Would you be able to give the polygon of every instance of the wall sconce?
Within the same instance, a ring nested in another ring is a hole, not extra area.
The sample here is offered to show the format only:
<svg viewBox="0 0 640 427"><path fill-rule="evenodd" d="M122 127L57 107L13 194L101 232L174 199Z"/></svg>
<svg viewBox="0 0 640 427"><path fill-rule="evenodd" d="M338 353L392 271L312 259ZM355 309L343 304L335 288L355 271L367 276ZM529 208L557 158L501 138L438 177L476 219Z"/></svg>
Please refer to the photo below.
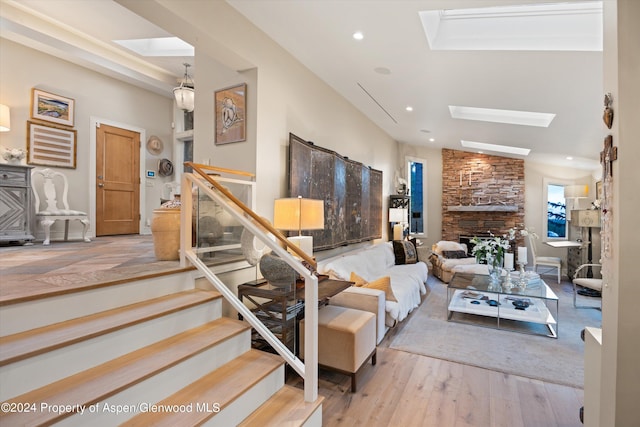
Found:
<svg viewBox="0 0 640 427"><path fill-rule="evenodd" d="M310 256L313 256L313 236L302 236L301 230L319 230L324 229L324 204L323 200L309 199L305 199L300 196L297 198L288 198L276 199L274 203L274 227L281 230L298 231L298 236L289 237L288 240L300 248Z"/></svg>
<svg viewBox="0 0 640 427"><path fill-rule="evenodd" d="M402 240L404 236L404 225L407 221L408 210L404 208L389 208L389 222L393 224L393 240Z"/></svg>
<svg viewBox="0 0 640 427"><path fill-rule="evenodd" d="M174 88L173 91L176 103L179 108L188 112L192 112L194 109L194 81L189 77L188 73L188 69L191 65L187 63L184 63L185 69L185 73L179 87Z"/></svg>
<svg viewBox="0 0 640 427"><path fill-rule="evenodd" d="M10 131L10 110L8 106L3 104L0 104L0 132L6 132Z"/></svg>

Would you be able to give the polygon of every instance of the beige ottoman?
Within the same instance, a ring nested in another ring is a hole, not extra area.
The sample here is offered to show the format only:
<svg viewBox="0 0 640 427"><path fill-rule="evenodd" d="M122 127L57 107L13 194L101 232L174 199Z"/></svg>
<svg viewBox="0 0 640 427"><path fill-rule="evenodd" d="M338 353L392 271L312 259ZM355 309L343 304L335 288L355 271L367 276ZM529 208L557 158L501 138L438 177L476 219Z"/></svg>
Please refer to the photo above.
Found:
<svg viewBox="0 0 640 427"><path fill-rule="evenodd" d="M336 306L327 305L319 309L318 316L318 366L346 374L351 375L351 391L356 392L356 375L359 370L370 357L372 361L372 365L376 365L376 323L375 315L370 312ZM300 337L300 356L304 360L304 318L300 323L299 331Z"/></svg>

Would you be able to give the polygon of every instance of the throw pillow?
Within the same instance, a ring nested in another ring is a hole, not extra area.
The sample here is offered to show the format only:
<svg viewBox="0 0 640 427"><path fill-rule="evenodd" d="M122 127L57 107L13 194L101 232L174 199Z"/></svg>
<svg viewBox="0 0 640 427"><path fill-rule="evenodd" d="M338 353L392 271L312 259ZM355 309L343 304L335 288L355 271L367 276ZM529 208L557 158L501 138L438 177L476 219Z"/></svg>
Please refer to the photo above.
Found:
<svg viewBox="0 0 640 427"><path fill-rule="evenodd" d="M349 281L354 282L354 286L359 287L361 287L367 284L367 281L363 278L358 275L354 272L351 272L350 278Z"/></svg>
<svg viewBox="0 0 640 427"><path fill-rule="evenodd" d="M385 292L385 299L388 301L397 301L390 284L390 276L385 276L377 279L371 282L368 282L364 279L356 274L357 273L351 272L350 282L355 282L354 286L359 287L364 287L374 289L381 290Z"/></svg>
<svg viewBox="0 0 640 427"><path fill-rule="evenodd" d="M381 290L385 292L385 297L387 301L397 301L390 284L390 276L385 276L368 283L364 287Z"/></svg>
<svg viewBox="0 0 640 427"><path fill-rule="evenodd" d="M467 257L467 253L465 251L461 250L458 250L454 251L443 251L442 255L443 255L444 258L451 259L458 259L465 258Z"/></svg>
<svg viewBox="0 0 640 427"><path fill-rule="evenodd" d="M396 265L411 264L417 263L417 252L414 245L409 241L393 241L393 245Z"/></svg>

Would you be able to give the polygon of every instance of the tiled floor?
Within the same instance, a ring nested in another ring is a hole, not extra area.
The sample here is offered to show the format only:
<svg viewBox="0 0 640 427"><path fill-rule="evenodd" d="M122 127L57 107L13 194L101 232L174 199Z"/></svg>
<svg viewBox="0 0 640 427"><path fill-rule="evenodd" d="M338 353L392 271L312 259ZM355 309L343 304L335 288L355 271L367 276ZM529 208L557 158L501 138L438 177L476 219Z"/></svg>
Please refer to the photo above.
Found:
<svg viewBox="0 0 640 427"><path fill-rule="evenodd" d="M44 294L61 293L70 289L95 286L108 282L123 280L132 276L146 275L179 268L179 261L158 261L155 257L152 236L119 236L99 237L90 242L53 242L48 246L43 246L40 242L30 246L4 245L0 246L0 305L16 298L27 299Z"/></svg>

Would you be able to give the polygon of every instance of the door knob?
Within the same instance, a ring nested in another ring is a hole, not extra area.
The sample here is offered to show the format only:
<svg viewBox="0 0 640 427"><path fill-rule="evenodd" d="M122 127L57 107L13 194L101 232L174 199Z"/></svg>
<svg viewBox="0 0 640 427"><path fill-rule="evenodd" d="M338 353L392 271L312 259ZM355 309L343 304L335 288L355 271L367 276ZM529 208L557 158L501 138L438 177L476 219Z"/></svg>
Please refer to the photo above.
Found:
<svg viewBox="0 0 640 427"><path fill-rule="evenodd" d="M104 176L101 175L97 176L97 178L98 179L102 180L104 178L102 177Z"/></svg>
<svg viewBox="0 0 640 427"><path fill-rule="evenodd" d="M103 183L99 183L98 186L100 188L104 187L104 184Z"/></svg>

